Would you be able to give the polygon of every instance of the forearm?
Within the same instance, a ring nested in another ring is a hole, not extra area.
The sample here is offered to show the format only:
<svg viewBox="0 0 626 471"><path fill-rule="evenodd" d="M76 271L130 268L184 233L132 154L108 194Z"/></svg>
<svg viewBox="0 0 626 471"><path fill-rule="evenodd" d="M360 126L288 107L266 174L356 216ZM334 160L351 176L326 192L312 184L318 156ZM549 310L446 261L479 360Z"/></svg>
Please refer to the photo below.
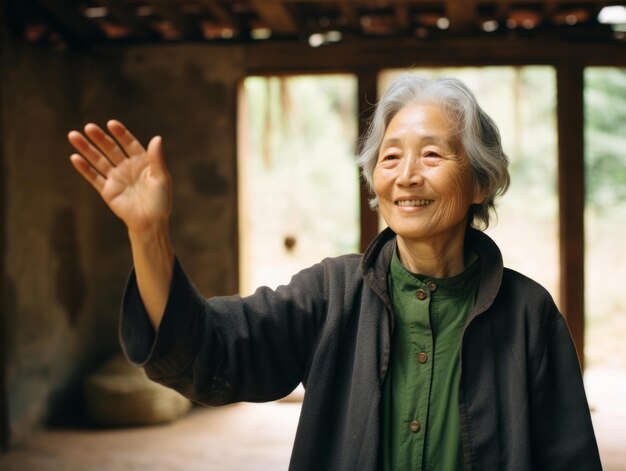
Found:
<svg viewBox="0 0 626 471"><path fill-rule="evenodd" d="M138 289L147 313L154 328L158 330L167 303L172 277L174 254L167 225L166 221L156 227L137 233L129 232L133 260Z"/></svg>

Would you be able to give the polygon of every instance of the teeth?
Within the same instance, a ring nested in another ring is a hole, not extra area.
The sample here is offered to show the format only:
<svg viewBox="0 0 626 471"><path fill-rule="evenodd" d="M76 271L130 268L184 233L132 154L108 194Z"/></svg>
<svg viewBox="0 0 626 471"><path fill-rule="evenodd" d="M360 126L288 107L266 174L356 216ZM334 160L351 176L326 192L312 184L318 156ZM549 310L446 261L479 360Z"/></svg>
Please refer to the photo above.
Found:
<svg viewBox="0 0 626 471"><path fill-rule="evenodd" d="M401 200L396 203L399 206L425 206L431 203L434 200L430 200L422 199L420 200Z"/></svg>

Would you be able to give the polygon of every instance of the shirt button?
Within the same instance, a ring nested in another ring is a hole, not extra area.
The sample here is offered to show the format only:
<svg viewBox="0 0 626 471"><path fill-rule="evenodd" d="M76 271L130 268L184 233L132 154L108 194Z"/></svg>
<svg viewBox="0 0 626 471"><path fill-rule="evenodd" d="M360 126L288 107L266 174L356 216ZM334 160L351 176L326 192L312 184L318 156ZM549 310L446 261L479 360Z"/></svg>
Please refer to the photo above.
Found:
<svg viewBox="0 0 626 471"><path fill-rule="evenodd" d="M431 281L430 280L427 284L427 286L428 290L432 293L436 291L437 289L437 285L435 282Z"/></svg>
<svg viewBox="0 0 626 471"><path fill-rule="evenodd" d="M427 354L425 352L421 352L417 355L417 359L419 363L424 364L427 362L428 358Z"/></svg>
<svg viewBox="0 0 626 471"><path fill-rule="evenodd" d="M421 427L419 422L416 419L409 424L409 428L411 432L416 433L420 430Z"/></svg>
<svg viewBox="0 0 626 471"><path fill-rule="evenodd" d="M417 290L416 295L417 299L420 300L425 300L427 297L426 291L420 288L420 289Z"/></svg>

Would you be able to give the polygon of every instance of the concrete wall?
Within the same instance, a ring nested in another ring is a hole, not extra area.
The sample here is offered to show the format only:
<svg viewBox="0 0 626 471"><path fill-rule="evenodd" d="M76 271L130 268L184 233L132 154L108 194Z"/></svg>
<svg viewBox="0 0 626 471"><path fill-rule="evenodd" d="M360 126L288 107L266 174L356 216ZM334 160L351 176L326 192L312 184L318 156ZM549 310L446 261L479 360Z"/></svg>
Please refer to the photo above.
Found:
<svg viewBox="0 0 626 471"><path fill-rule="evenodd" d="M118 348L116 333L120 298L131 261L123 225L110 214L97 195L72 169L67 158L71 150L65 138L68 131L90 121L102 124L112 116L125 122L145 144L152 135L162 134L166 159L173 177L175 194L172 230L177 253L197 287L206 295L234 293L237 283L236 150L236 91L241 74L239 49L183 45L103 49L86 53L52 50L43 47L14 43L5 45L2 106L3 181L5 185L4 218L0 224L6 243L3 271L2 313L4 326L5 384L10 442L17 443L36 428L50 422L59 422L80 414L80 378Z"/></svg>

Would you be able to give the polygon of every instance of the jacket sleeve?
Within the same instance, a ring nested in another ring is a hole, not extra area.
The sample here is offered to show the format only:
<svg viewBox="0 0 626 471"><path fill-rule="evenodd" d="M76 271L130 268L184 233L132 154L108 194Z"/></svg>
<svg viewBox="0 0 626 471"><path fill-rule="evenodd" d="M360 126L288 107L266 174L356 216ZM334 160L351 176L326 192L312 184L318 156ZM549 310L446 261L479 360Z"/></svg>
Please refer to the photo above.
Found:
<svg viewBox="0 0 626 471"><path fill-rule="evenodd" d="M531 439L533 443L533 453L534 469L549 470L601 470L600 459L591 419L590 411L585 393L579 364L576 352L569 330L563 317L550 298L547 307L546 324L542 330L544 335L535 352L536 356L531 363L534 367L534 375L530 378L531 390L530 404L531 408Z"/></svg>
<svg viewBox="0 0 626 471"><path fill-rule="evenodd" d="M130 275L123 301L120 328L121 345L129 361L137 366L143 366L151 379L176 390L192 400L209 405L218 405L240 401L260 402L278 399L292 391L304 377L324 311L324 268L318 264L294 276L289 284L276 289L260 288L251 296L244 298L237 296L203 299L190 282L176 260L167 304L160 327L156 334L150 323L137 288L134 272Z"/></svg>

